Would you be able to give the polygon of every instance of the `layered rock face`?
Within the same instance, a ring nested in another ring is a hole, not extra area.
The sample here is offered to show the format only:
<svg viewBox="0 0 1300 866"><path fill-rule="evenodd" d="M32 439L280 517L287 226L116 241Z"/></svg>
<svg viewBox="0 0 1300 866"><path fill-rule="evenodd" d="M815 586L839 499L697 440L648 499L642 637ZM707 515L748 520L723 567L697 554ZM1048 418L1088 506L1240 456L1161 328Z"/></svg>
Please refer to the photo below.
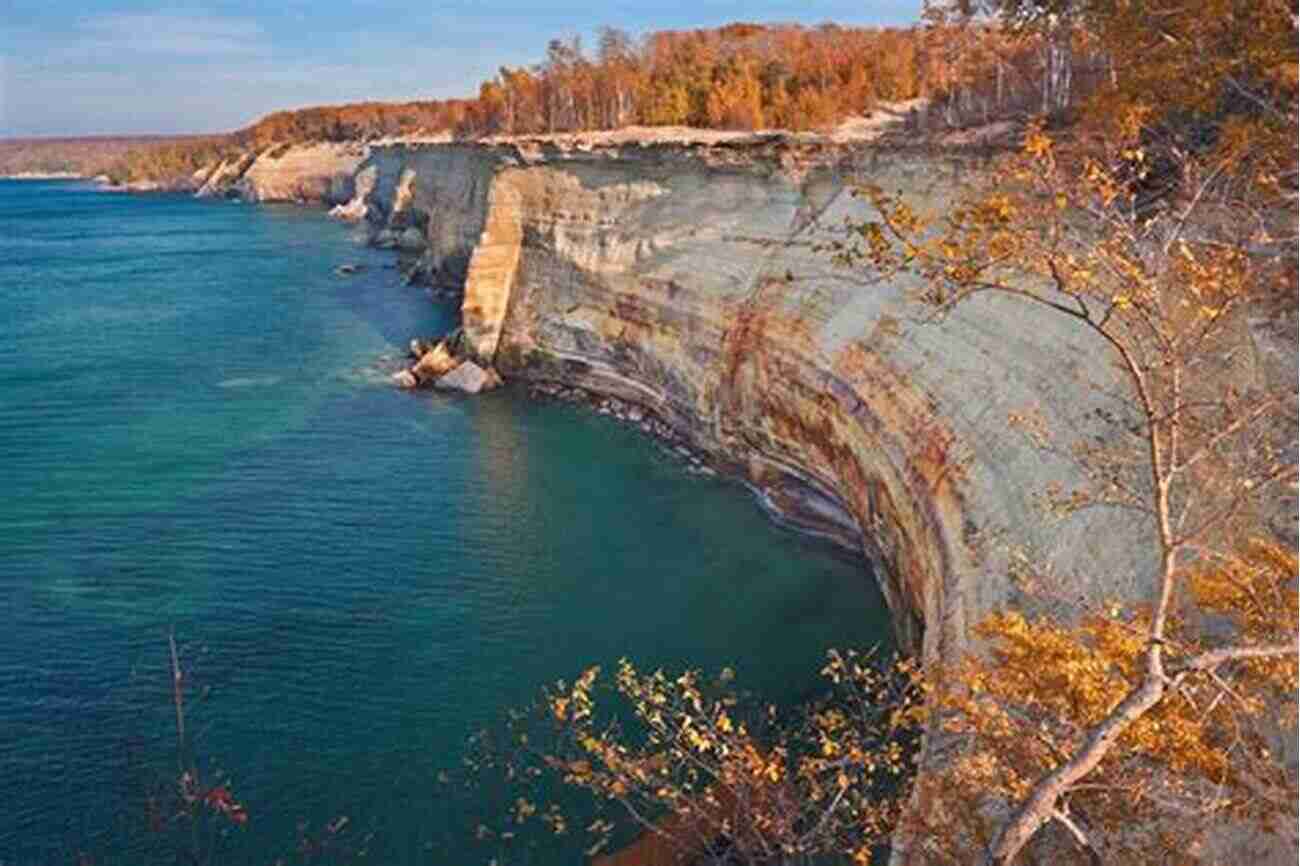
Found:
<svg viewBox="0 0 1300 866"><path fill-rule="evenodd" d="M427 282L441 289L458 290L466 283L471 261L490 211L488 199L502 155L494 149L471 146L399 144L372 147L370 155L358 170L358 189L369 189L348 204L354 218L364 218L378 243L404 247L408 253L420 253L415 271ZM423 241L418 248L409 242L413 228L416 238Z"/></svg>
<svg viewBox="0 0 1300 866"><path fill-rule="evenodd" d="M208 173L197 190L197 195L238 197L248 201L286 201L340 204L354 197L356 171L368 154L368 145L348 142L273 147L260 153L250 153L231 158L219 164Z"/></svg>
<svg viewBox="0 0 1300 866"><path fill-rule="evenodd" d="M666 144L566 149L524 145L373 148L365 168L377 172L367 211L377 227L423 225L432 279L464 284L463 329L471 354L513 379L564 382L642 405L672 425L692 446L748 480L771 509L795 524L861 550L876 567L903 647L944 658L964 641L968 625L997 603L1015 600L1009 566L1025 555L1086 577L1079 594L1130 596L1147 576L1131 552L1142 549L1140 526L1099 509L1056 523L1045 521L1034 500L1049 484L1069 489L1082 481L1070 459L1045 452L1008 424L1012 414L1038 413L1065 451L1079 436L1106 436L1117 383L1100 350L1066 322L1010 300L973 302L942 322L920 322L907 280L839 267L821 245L843 236L845 221L870 217L869 205L851 192L862 181L905 192L923 207L940 211L983 166L981 154L831 145L778 137L710 147Z"/></svg>
<svg viewBox="0 0 1300 866"><path fill-rule="evenodd" d="M1032 609L1038 597L1021 595L1012 577L1021 561L1057 575L1065 613L1089 600L1138 597L1150 584L1149 529L1123 512L1093 509L1052 521L1037 503L1047 489L1068 492L1087 484L1068 452L1076 444L1123 438L1127 390L1108 363L1106 350L1065 318L1010 299L976 299L941 321L923 321L911 279L836 265L826 245L846 239L845 226L875 216L853 188L865 182L904 195L922 212L941 213L984 168L988 153L761 136L696 144L626 141L563 147L542 143L371 145L356 166L337 216L367 221L377 242L405 248L418 258L420 275L436 285L464 292L456 359L422 346L405 382L478 390L493 385L492 368L511 378L610 395L653 414L653 429L667 425L694 450L745 479L777 517L865 554L888 600L900 645L931 660L952 659L966 644L969 626L998 604ZM278 177L251 164L219 166L207 182L253 199L296 188L292 170ZM1032 416L1052 447L1045 449L1010 422Z"/></svg>
<svg viewBox="0 0 1300 866"><path fill-rule="evenodd" d="M367 222L377 243L406 249L418 277L463 294L464 345L474 360L515 379L556 382L618 397L655 413L696 449L746 479L778 517L866 554L886 594L901 645L932 658L947 657L964 642L968 626L1002 601L1021 603L1009 575L1024 556L1078 579L1078 595L1132 597L1148 576L1132 554L1143 548L1139 524L1098 509L1053 524L1034 503L1050 484L1066 490L1083 483L1072 460L1040 449L1008 423L1012 415L1038 415L1063 452L1081 437L1111 438L1121 390L1100 349L1067 321L1011 300L972 302L941 322L923 322L908 280L837 266L824 245L843 238L846 223L873 215L852 189L865 182L907 194L921 209L940 213L981 170L989 155L978 151L913 149L777 136L706 143L624 142L562 147L547 143L311 145L231 161L212 170L203 190L255 200L304 199L337 204L335 215Z"/></svg>

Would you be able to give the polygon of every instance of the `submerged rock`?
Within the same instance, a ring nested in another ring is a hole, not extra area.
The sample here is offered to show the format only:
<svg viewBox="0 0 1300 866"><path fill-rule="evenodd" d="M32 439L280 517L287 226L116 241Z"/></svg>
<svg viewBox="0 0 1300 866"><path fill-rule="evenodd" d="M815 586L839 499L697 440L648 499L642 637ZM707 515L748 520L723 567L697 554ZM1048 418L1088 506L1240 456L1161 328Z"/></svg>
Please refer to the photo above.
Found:
<svg viewBox="0 0 1300 866"><path fill-rule="evenodd" d="M417 387L419 383L414 374L409 370L402 370L392 375L392 379L398 387L406 389L412 389Z"/></svg>
<svg viewBox="0 0 1300 866"><path fill-rule="evenodd" d="M471 361L466 361L434 382L435 387L442 390L454 390L469 394L475 394L494 389L503 383L500 377L492 368L484 368Z"/></svg>
<svg viewBox="0 0 1300 866"><path fill-rule="evenodd" d="M423 251L427 245L424 235L416 228L412 227L408 227L400 232L396 238L395 245L400 249L408 251Z"/></svg>

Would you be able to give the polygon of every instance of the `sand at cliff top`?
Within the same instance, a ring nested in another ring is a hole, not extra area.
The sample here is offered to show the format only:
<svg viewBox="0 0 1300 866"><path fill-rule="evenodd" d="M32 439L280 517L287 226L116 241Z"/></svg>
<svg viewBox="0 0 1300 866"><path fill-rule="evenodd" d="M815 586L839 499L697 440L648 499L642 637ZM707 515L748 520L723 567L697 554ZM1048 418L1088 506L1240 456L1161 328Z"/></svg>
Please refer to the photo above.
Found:
<svg viewBox="0 0 1300 866"><path fill-rule="evenodd" d="M549 144L564 148L580 148L667 144L704 145L732 144L768 140L774 137L811 144L872 142L907 131L909 117L927 106L927 99L918 98L892 103L883 103L868 115L847 118L831 129L799 132L777 129L747 131L710 129L682 126L631 126L610 130L484 136L474 142L488 145ZM953 146L995 143L1014 131L1014 123L999 122L958 130L937 130L924 136L928 143ZM433 135L411 135L382 139L371 144L426 144L449 143L455 140L449 132Z"/></svg>
<svg viewBox="0 0 1300 866"><path fill-rule="evenodd" d="M709 129L683 126L632 126L611 130L485 136L476 141L486 144L541 143L574 146L612 146L636 144L719 144L782 136L797 140L847 142L875 140L888 132L902 130L910 112L922 109L927 102L923 98L883 104L869 115L848 118L831 130L798 132L776 129L750 131ZM446 143L453 140L449 133L434 135L411 135L382 139L374 144L403 143Z"/></svg>
<svg viewBox="0 0 1300 866"><path fill-rule="evenodd" d="M847 118L831 131L794 132L778 129L748 131L706 129L683 126L633 126L612 130L515 136L490 136L480 140L492 143L509 143L517 141L542 141L604 145L679 143L716 144L743 141L777 135L812 141L871 141L891 130L902 128L910 112L922 108L927 100L916 99L897 103L884 104L869 115Z"/></svg>

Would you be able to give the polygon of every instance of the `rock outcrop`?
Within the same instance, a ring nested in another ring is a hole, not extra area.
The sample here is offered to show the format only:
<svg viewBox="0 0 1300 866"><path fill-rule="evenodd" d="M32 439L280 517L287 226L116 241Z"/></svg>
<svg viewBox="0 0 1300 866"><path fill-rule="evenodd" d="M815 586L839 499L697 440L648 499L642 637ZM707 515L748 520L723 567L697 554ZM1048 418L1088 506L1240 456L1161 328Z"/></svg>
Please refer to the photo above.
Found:
<svg viewBox="0 0 1300 866"><path fill-rule="evenodd" d="M203 197L225 197L236 193L234 185L240 180L256 159L256 154L247 153L226 159L207 170L203 181L196 191L196 195Z"/></svg>
<svg viewBox="0 0 1300 866"><path fill-rule="evenodd" d="M376 177L376 171L372 166L356 171L353 180L353 196L345 203L335 205L330 211L330 216L350 222L360 222L366 218L368 211L367 201L374 189Z"/></svg>
<svg viewBox="0 0 1300 866"><path fill-rule="evenodd" d="M409 370L420 384L429 384L434 382L454 370L460 363L459 359L455 358L445 343L440 343L420 356L418 362Z"/></svg>
<svg viewBox="0 0 1300 866"><path fill-rule="evenodd" d="M341 205L355 198L357 190L357 170L368 154L368 145L352 142L294 145L276 145L257 153L248 153L227 159L209 172L196 194L202 196L234 197L249 201L292 201Z"/></svg>
<svg viewBox="0 0 1300 866"><path fill-rule="evenodd" d="M484 368L472 361L465 361L436 380L433 385L440 390L459 391L471 395L494 389L502 384L500 376L491 368Z"/></svg>
<svg viewBox="0 0 1300 866"><path fill-rule="evenodd" d="M1110 441L1121 434L1125 391L1097 345L1062 317L1008 299L976 299L940 321L920 321L911 279L837 266L825 247L845 238L845 224L874 217L870 204L852 192L863 181L906 195L921 209L941 213L986 165L986 142L938 149L805 136L751 135L687 142L608 136L598 141L501 141L472 144L373 143L357 161L352 183L337 183L339 217L366 221L374 241L403 248L434 287L462 293L462 328L453 345L414 345L418 363L394 377L404 388L427 384L474 393L499 383L496 371L563 399L597 398L599 407L670 440L700 466L728 469L758 489L763 505L783 520L858 550L868 559L889 603L899 644L932 660L950 659L966 645L969 626L998 604L1028 605L1011 579L1020 560L1054 572L1083 600L1134 597L1150 584L1148 530L1122 513L1093 509L1050 522L1036 503L1047 488L1067 491L1086 483L1067 451L1078 440ZM217 166L204 185L260 199L307 189L325 200L324 187L275 176L259 156L250 166ZM1033 414L1062 448L1046 451L1010 424L1012 416Z"/></svg>
<svg viewBox="0 0 1300 866"><path fill-rule="evenodd" d="M497 388L503 384L501 376L489 365L480 364L464 356L465 344L463 332L457 330L441 340L431 344L421 339L411 339L409 350L416 363L408 368L397 372L391 377L398 387L409 389L430 386L440 390L476 394Z"/></svg>

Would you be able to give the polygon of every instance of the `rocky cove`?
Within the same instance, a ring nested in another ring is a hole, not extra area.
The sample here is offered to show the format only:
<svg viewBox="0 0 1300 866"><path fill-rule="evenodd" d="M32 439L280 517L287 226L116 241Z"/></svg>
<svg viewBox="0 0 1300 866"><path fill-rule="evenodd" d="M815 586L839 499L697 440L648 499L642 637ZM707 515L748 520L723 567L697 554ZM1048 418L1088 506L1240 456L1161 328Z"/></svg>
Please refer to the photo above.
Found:
<svg viewBox="0 0 1300 866"><path fill-rule="evenodd" d="M839 266L827 248L873 210L854 190L864 182L905 195L922 211L943 212L999 153L996 142L846 142L818 136L777 134L663 141L578 137L456 143L441 141L306 146L217 166L202 183L200 194L323 203L341 218L362 222L372 243L398 250L409 280L431 286L435 296L459 298L462 327L441 343L416 345L403 385L431 384L474 392L506 381L543 397L582 401L664 440L695 468L741 479L775 520L862 554L881 587L899 647L930 661L954 661L970 644L970 627L998 606L1032 607L1039 603L1016 585L1017 562L1033 559L1061 577L1077 602L1136 597L1150 581L1147 528L1116 510L1090 509L1046 520L1040 498L1045 490L1070 491L1086 482L1069 448L1081 438L1107 442L1123 434L1124 392L1103 354L1057 316L1003 298L978 299L939 321L921 318L911 279ZM1053 447L1046 448L1012 421L1028 416ZM905 840L891 862L909 863ZM442 381L469 369L472 382Z"/></svg>
<svg viewBox="0 0 1300 866"><path fill-rule="evenodd" d="M506 383L534 397L584 403L662 440L697 472L743 480L773 519L861 554L885 597L898 646L929 661L952 661L971 645L971 626L997 607L1037 609L1043 598L1018 586L1019 563L1033 562L1060 582L1050 600L1068 618L1074 605L1140 597L1151 581L1150 530L1118 510L1088 509L1053 518L1044 510L1044 492L1067 493L1088 483L1071 449L1081 441L1105 445L1127 435L1127 390L1097 347L1060 317L1008 299L980 297L941 319L924 318L913 278L839 265L830 251L875 211L855 190L867 183L904 196L923 212L943 213L1006 146L993 137L919 143L885 137L870 141L792 134L702 134L659 138L599 133L463 142L410 140L281 146L205 168L191 179L199 195L326 205L333 216L361 224L371 245L396 251L405 278L458 305L461 325L441 340L415 340L397 383L478 392ZM1246 375L1263 378L1274 345L1252 321ZM928 738L922 767L944 760L942 738ZM903 839L890 862L913 862Z"/></svg>
<svg viewBox="0 0 1300 866"><path fill-rule="evenodd" d="M116 195L75 180L5 183L4 284L10 301L3 448L8 469L3 567L11 635L0 661L8 758L0 763L0 787L15 793L0 819L0 846L7 862L59 863L82 838L63 818L123 831L104 838L96 863L173 862L136 808L154 772L123 772L121 752L143 738L163 785L174 776L175 719L166 689L135 688L134 674L167 685L167 632L174 622L182 663L206 635L219 635L190 681L206 694L201 749L235 778L251 819L228 838L213 862L295 861L298 822L349 819L353 841L376 833L367 860L428 864L427 850L494 849L470 840L485 799L471 790L430 786L440 770L455 771L469 734L532 700L543 685L592 663L612 664L622 655L666 668L743 666L746 685L782 706L793 706L818 685L827 647L890 643L885 604L853 558L774 527L732 483L695 476L657 444L592 412L521 397L522 384L476 399L400 392L387 379L412 334L446 334L459 324L456 305L430 303L424 286L401 286L392 252L359 246L359 231L307 206L254 206L169 195ZM61 346L92 346L97 364L62 367ZM555 857L532 862L572 863L585 843L556 841ZM201 370L185 359L195 334L213 349ZM41 238L61 254L36 258L22 248ZM68 755L69 770L44 772L47 754Z"/></svg>
<svg viewBox="0 0 1300 866"><path fill-rule="evenodd" d="M1044 557L1060 574L1088 571L1079 596L1129 596L1147 577L1130 552L1141 548L1134 523L1095 509L1056 523L1042 521L1034 497L1050 484L1066 490L1081 480L1068 455L1041 450L1007 421L1013 414L1033 412L1061 437L1113 436L1114 376L1093 350L1052 317L1007 301L981 301L941 321L919 321L907 280L838 267L823 247L871 211L853 187L868 181L940 211L996 152L988 143L917 146L779 134L667 141L581 137L465 143L406 141L285 147L216 165L195 178L199 194L324 203L342 218L364 221L373 243L402 250L412 279L461 297L462 326L451 359L422 356L408 376L439 379L465 359L483 374L469 391L494 385L495 373L547 394L582 395L676 440L705 464L744 479L780 519L863 552L879 576L900 645L931 659L948 658L967 642L967 627L996 605L1019 600L1010 575L1017 557Z"/></svg>

